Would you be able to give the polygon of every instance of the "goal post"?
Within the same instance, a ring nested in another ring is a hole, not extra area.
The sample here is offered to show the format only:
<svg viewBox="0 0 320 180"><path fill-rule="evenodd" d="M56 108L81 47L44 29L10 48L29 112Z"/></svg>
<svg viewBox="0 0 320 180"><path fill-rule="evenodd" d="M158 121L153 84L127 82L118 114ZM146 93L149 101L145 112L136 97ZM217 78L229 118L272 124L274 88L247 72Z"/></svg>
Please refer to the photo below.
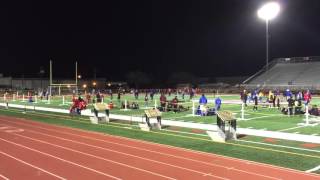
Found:
<svg viewBox="0 0 320 180"><path fill-rule="evenodd" d="M49 66L50 74L49 72L50 78L50 83L48 89L50 97L51 96L54 94L59 96L62 94L67 93L78 94L78 64L76 60L75 65L75 81L70 81L70 83L65 83L57 82L59 83L54 83L53 78L53 63L51 59L50 61L50 68Z"/></svg>

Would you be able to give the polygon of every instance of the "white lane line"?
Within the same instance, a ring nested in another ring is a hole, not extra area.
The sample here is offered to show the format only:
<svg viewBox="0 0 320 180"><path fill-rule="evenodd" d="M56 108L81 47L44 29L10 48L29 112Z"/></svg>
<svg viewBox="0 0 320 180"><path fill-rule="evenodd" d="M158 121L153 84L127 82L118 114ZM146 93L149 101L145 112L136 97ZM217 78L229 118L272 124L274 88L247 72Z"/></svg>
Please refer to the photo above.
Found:
<svg viewBox="0 0 320 180"><path fill-rule="evenodd" d="M310 173L315 171L320 170L320 164L319 166L315 166L317 167L304 171Z"/></svg>
<svg viewBox="0 0 320 180"><path fill-rule="evenodd" d="M10 179L4 176L5 175L0 174L0 178L5 179L3 180L8 180Z"/></svg>
<svg viewBox="0 0 320 180"><path fill-rule="evenodd" d="M312 136L317 136L319 134L315 133L317 134L312 134Z"/></svg>
<svg viewBox="0 0 320 180"><path fill-rule="evenodd" d="M57 159L61 161L66 162L73 165L89 170L102 175L109 177L114 179L121 180L121 179L110 175L96 170L90 168L67 160L57 157L47 153L42 152L32 148L19 144L13 142L0 138L0 140L4 141L8 143L13 144L20 147L36 152L53 158Z"/></svg>
<svg viewBox="0 0 320 180"><path fill-rule="evenodd" d="M180 159L188 160L190 161L208 165L211 166L219 167L227 169L231 168L230 167L222 165L214 164L205 162L198 160L188 158L180 156L170 155L172 154L163 153L156 151L150 150L148 149L131 146L119 143L111 142L99 139L87 137L88 136L83 136L76 134L64 132L59 131L41 127L37 126L36 128L43 129L49 131L51 131L57 133L66 134L76 136L83 138L89 139L90 140L94 140L106 143L119 145L120 146L127 147L144 151L155 153L163 155ZM254 175L272 179L280 179L274 177L257 173L247 171L239 169L234 168L233 170L244 173ZM25 123L21 123L13 122L16 124L23 124L23 125L35 128L35 126L26 124ZM137 141L149 144L149 142L142 141L138 140L133 140L133 141ZM152 144L154 145L161 146L161 144ZM132 140L133 139L128 139L124 138L124 139L132 141ZM176 147L167 146L170 148L174 148ZM111 136L113 137L117 137L118 136ZM181 149L184 150L189 150L187 149ZM89 132L83 131L84 132L88 133ZM118 138L122 139L122 137L120 137ZM96 133L100 135L102 134ZM93 134L95 134L94 131ZM78 130L81 131L83 130Z"/></svg>
<svg viewBox="0 0 320 180"><path fill-rule="evenodd" d="M58 147L62 149L68 150L74 152L88 156L92 157L109 162L120 165L137 170L148 173L161 177L168 179L176 180L174 178L162 175L163 174L160 174L146 170L138 168L122 163L108 159L101 157L97 156L87 153L76 150L62 146L50 143L40 140L32 138L22 135L18 134L14 134L14 135L25 138L35 141L36 141L53 146Z"/></svg>
<svg viewBox="0 0 320 180"><path fill-rule="evenodd" d="M98 146L92 145L85 143L80 142L72 140L59 137L38 132L31 130L27 130L30 132L32 132L36 134L40 134L46 136L51 137L62 140L70 142L87 146L92 147L98 149L100 149L111 152L124 155L126 156L130 156L136 158L142 159L148 161L149 161L160 164L169 166L180 169L203 175L209 174L204 172L203 172L179 166L167 163L160 161L154 160L147 158L126 153L110 149ZM215 178L224 179L228 179L226 178L214 175L206 175L208 176L217 177ZM52 145L52 144L49 143L44 141L38 140L39 141ZM29 139L30 138L25 136L24 137ZM30 139L34 140L35 139L31 138ZM99 157L98 155L97 157ZM101 156L100 158L102 158Z"/></svg>
<svg viewBox="0 0 320 180"><path fill-rule="evenodd" d="M254 165L266 168L266 167L274 169L279 171L279 170L287 172L309 176L318 178L320 176L316 175L302 172L298 170L268 164L247 160L237 158L215 154L188 149L180 147L178 147L162 144L135 139L107 134L102 134L96 133L99 135L109 136L114 138L117 139L123 139L128 141L137 142L138 142L155 146L172 149L176 150L183 151L200 155L204 155L208 157L219 158L225 159L237 162L242 162L242 163ZM249 174L253 174L260 175L266 177L272 178L274 177L268 176L264 176L264 175L251 172L243 171L244 170L233 169L235 170L248 173ZM86 133L88 133L89 132L84 130L73 128L67 128L74 131L78 131ZM208 163L192 159L189 160L193 161L208 164L210 163ZM220 165L212 164L210 165L216 166L227 167ZM101 141L108 142L100 139L96 139ZM166 154L169 156L173 156L174 155ZM78 135L74 134L76 136L80 136L82 135ZM185 158L183 157L179 157L183 159ZM81 137L88 138L84 136L83 136ZM40 128L42 127L37 127ZM94 139L96 138L91 138ZM154 152L157 153L159 152ZM276 179L278 178L273 178Z"/></svg>
<svg viewBox="0 0 320 180"><path fill-rule="evenodd" d="M48 174L58 178L58 179L65 180L67 179L60 176L45 170L39 167L26 162L22 160L8 154L2 151L0 151L0 153L17 161L24 164L36 169L37 169Z"/></svg>
<svg viewBox="0 0 320 180"><path fill-rule="evenodd" d="M81 132L95 135L94 134L102 136L111 137L117 139L121 139L133 142L137 142L154 146L176 150L181 151L183 151L196 154L214 158L220 158L232 161L245 163L248 164L254 165L266 168L270 168L275 170L287 172L304 175L311 177L315 177L317 178L320 176L314 174L306 173L300 171L295 169L281 167L273 165L247 160L231 157L221 155L198 151L184 148L180 147L176 147L168 145L151 142L135 139L124 137L117 136L108 134L104 134L96 132L88 132L88 131L75 128L67 127L63 127L66 129L77 132ZM9 121L2 118L0 120L17 124L20 124L28 126L28 122L27 120L19 119L20 123ZM195 162L196 162L208 164L214 166L215 166L226 167L224 166L215 164L211 164L193 159L188 159ZM37 128L49 130L55 132L63 133L61 131L57 131L50 129L40 127L36 124ZM70 133L65 133L77 136L85 138L89 138L88 137ZM244 171L242 170L237 170L243 172L250 174L255 174L259 175L259 174L251 172ZM94 139L98 141L103 141L109 143L111 143L110 142L99 139L91 138L88 139ZM53 125L52 126L57 128L61 128L61 126L57 126ZM173 156L174 155L166 154L169 156ZM31 127L36 127L34 126L33 126L29 125ZM183 159L184 159L184 157L179 157ZM269 176L264 176L267 177L271 177ZM138 147L134 147L132 148L136 148ZM156 152L154 153L158 153L160 152ZM161 153L159 154L163 154L165 153ZM121 144L124 146L126 145ZM175 156L178 157L180 156ZM263 176L265 175L260 175Z"/></svg>

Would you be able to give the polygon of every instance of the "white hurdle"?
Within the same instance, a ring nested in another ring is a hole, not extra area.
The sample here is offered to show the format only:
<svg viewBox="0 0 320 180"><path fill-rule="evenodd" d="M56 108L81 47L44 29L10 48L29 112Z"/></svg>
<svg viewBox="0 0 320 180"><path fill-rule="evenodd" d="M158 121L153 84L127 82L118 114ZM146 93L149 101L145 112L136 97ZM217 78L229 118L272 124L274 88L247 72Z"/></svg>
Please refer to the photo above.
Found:
<svg viewBox="0 0 320 180"><path fill-rule="evenodd" d="M15 98L15 94L13 94L12 101L16 101Z"/></svg>
<svg viewBox="0 0 320 180"><path fill-rule="evenodd" d="M154 108L157 109L157 102L155 98L154 103Z"/></svg>
<svg viewBox="0 0 320 180"><path fill-rule="evenodd" d="M23 94L22 98L22 102L25 102L25 95Z"/></svg>

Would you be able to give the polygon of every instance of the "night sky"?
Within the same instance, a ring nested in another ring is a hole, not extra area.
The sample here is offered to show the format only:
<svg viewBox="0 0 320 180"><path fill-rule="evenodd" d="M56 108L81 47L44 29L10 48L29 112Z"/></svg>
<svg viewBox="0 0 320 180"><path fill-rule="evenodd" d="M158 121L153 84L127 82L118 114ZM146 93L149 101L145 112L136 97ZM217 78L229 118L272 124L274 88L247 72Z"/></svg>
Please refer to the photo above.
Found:
<svg viewBox="0 0 320 180"><path fill-rule="evenodd" d="M202 0L166 1L162 0L130 1L123 0L115 1L76 1L10 1L2 2L0 8L0 57L1 61L0 73L17 77L38 77L41 65L48 72L49 59L53 60L56 77L73 77L74 71L74 61L78 60L80 72L84 78L92 78L96 68L97 75L112 80L124 80L127 72L134 71L140 71L148 73L157 82L163 81L173 72L189 72L197 76L204 77L251 75L260 69L265 63L265 22L257 17L257 9L266 1L254 0ZM320 55L320 0L281 0L281 14L270 23L270 58L302 56L315 56Z"/></svg>

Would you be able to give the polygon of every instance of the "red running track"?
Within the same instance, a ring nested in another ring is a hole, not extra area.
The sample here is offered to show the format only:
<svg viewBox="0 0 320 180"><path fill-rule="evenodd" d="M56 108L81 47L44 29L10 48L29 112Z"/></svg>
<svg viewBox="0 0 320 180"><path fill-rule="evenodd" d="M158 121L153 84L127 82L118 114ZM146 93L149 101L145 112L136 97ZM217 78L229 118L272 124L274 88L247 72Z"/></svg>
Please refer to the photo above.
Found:
<svg viewBox="0 0 320 180"><path fill-rule="evenodd" d="M82 180L95 179L184 179L182 180L190 179L214 179L221 180L234 179L257 180L261 179L272 180L286 179L291 180L314 179L320 180L320 176L313 174L269 165L211 154L188 150L180 148L137 140L115 136L46 124L18 118L6 117L0 116L0 180L5 179L76 179Z"/></svg>

